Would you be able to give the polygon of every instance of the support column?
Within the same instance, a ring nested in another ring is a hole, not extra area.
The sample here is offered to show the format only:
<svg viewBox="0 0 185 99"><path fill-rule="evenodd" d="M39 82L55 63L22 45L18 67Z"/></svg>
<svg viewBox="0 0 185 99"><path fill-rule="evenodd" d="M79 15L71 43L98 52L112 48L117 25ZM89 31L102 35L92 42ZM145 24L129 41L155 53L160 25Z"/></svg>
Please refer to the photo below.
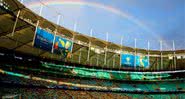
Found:
<svg viewBox="0 0 185 99"><path fill-rule="evenodd" d="M77 28L77 22L74 23L74 28L73 29L74 33L72 39L73 44L74 43L75 33L75 32ZM73 55L73 48L74 44L73 45L71 50L71 54L70 57L74 56Z"/></svg>
<svg viewBox="0 0 185 99"><path fill-rule="evenodd" d="M149 69L150 67L150 42L148 40L148 48L147 49L148 57Z"/></svg>
<svg viewBox="0 0 185 99"><path fill-rule="evenodd" d="M87 59L88 64L89 62L90 55L91 47L91 40L89 40L88 52ZM90 33L90 37L92 37L93 30L91 28Z"/></svg>
<svg viewBox="0 0 185 99"><path fill-rule="evenodd" d="M32 44L34 46L35 39L38 26L39 26L40 21L38 19L37 21L36 27L35 31ZM40 12L39 11L39 16L41 16L42 15L43 5L41 5Z"/></svg>
<svg viewBox="0 0 185 99"><path fill-rule="evenodd" d="M58 27L56 27L54 36L52 48L52 53L54 53L54 42L55 44L56 35L58 31ZM59 25L60 21L60 19L61 15L58 15L57 21L57 25Z"/></svg>
<svg viewBox="0 0 185 99"><path fill-rule="evenodd" d="M81 62L81 49L83 48L80 48L79 60L79 65Z"/></svg>
<svg viewBox="0 0 185 99"><path fill-rule="evenodd" d="M119 70L120 70L122 63L122 56L121 58L122 52L123 41L123 37L121 37L121 42L120 55L120 65Z"/></svg>
<svg viewBox="0 0 185 99"><path fill-rule="evenodd" d="M20 14L21 10L19 10L17 14L15 22L13 28L11 37L12 36L14 36L15 31L17 24ZM21 3L23 3L23 0L21 0Z"/></svg>
<svg viewBox="0 0 185 99"><path fill-rule="evenodd" d="M54 50L55 41L57 32L58 32L58 26L57 26L54 33L55 33L54 36L54 38L52 44L52 48L51 53L53 53L51 56L51 58L53 58ZM57 25L61 24L60 23L60 20L61 16L60 13L57 18ZM59 56L59 58L60 58L60 57Z"/></svg>
<svg viewBox="0 0 185 99"><path fill-rule="evenodd" d="M137 50L136 52L137 48L137 39L135 39L134 47L135 51L134 62L134 66L136 70L136 60Z"/></svg>
<svg viewBox="0 0 185 99"><path fill-rule="evenodd" d="M161 67L159 69L163 68L163 59L162 46L162 41L160 41L160 48L161 56L160 54L161 60Z"/></svg>
<svg viewBox="0 0 185 99"><path fill-rule="evenodd" d="M10 36L14 36L15 31L17 24L20 14L20 9L17 14L15 22L13 28L12 35Z"/></svg>
<svg viewBox="0 0 185 99"><path fill-rule="evenodd" d="M174 61L174 65L173 63L174 66L173 66L176 71L176 54L175 49L176 51L175 47L175 43L173 39L173 55L174 59L173 57ZM173 68L172 69L173 71Z"/></svg>
<svg viewBox="0 0 185 99"><path fill-rule="evenodd" d="M106 62L107 54L107 45L106 45L105 49L105 53L104 62L105 67L107 62L107 60ZM108 31L106 34L106 40L108 43Z"/></svg>
<svg viewBox="0 0 185 99"><path fill-rule="evenodd" d="M117 54L114 54L113 61L113 69L115 66L115 55Z"/></svg>
<svg viewBox="0 0 185 99"><path fill-rule="evenodd" d="M97 54L97 61L96 65L98 66L99 62L99 54Z"/></svg>

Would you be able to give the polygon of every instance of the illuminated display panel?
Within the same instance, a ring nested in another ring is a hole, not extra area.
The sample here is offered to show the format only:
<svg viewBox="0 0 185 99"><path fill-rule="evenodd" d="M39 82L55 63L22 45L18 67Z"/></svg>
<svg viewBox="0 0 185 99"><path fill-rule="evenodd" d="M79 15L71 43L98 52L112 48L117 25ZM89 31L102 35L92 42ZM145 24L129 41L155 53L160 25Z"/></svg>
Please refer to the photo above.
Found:
<svg viewBox="0 0 185 99"><path fill-rule="evenodd" d="M73 44L72 41L66 39L59 36L57 36L55 37L54 48L54 53L62 55L64 58L69 57L70 57L70 52L71 54Z"/></svg>
<svg viewBox="0 0 185 99"><path fill-rule="evenodd" d="M51 52L52 51L52 47L54 38L54 35L40 28L37 28L36 30L36 34L34 42L34 47L38 48Z"/></svg>
<svg viewBox="0 0 185 99"><path fill-rule="evenodd" d="M125 66L128 67L126 66L131 67L141 67L148 68L149 66L149 58L146 56L137 56L130 54L121 54L121 65L123 66Z"/></svg>

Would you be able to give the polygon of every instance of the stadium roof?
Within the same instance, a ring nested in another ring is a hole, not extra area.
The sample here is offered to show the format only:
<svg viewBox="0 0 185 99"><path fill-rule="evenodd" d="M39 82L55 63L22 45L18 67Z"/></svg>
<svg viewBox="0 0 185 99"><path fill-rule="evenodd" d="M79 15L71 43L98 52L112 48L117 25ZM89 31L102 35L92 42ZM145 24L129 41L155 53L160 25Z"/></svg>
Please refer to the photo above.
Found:
<svg viewBox="0 0 185 99"><path fill-rule="evenodd" d="M93 61L93 58L98 58L95 56L98 56L103 59L105 51L106 45L108 49L107 52L108 53L107 60L112 60L113 56L117 57L115 59L119 60L119 55L121 48L123 51L132 52L137 51L138 53L142 53L147 54L148 51L144 49L136 49L124 46L122 46L109 42L92 37L86 36L82 34L73 31L57 25L45 19L34 13L29 9L16 0L9 0L7 1L6 1L8 8L1 7L0 14L0 47L14 50L22 52L31 54L36 56L45 57L56 59L60 59L59 55L52 54L49 52L36 48L35 49L32 45L35 32L35 28L37 24L37 23L39 19L39 27L45 29L54 33L57 31L57 35L73 40L72 39L74 36L74 42L73 52L72 52L74 57L73 57L72 61L78 61L79 56L82 55L81 59L84 64L87 62L87 56L89 44L90 41L92 50L90 54L90 56ZM160 51L155 51L149 50L150 54L160 54ZM172 51L163 51L164 55L172 54L174 52ZM176 51L176 54L181 53L185 53L185 50L180 50ZM119 64L119 61L116 62ZM19 17L18 13L20 13ZM17 20L17 24L15 24L16 22ZM98 50L100 51L96 51L96 49Z"/></svg>

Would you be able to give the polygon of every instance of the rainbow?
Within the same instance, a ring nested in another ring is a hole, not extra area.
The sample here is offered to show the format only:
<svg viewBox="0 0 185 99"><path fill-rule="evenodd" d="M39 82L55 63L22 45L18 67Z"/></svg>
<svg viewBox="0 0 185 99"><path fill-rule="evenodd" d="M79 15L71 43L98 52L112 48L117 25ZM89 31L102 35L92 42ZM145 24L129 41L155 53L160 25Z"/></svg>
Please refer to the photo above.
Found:
<svg viewBox="0 0 185 99"><path fill-rule="evenodd" d="M39 0L36 2L32 2L27 5L29 8L33 8L40 7L41 5L41 3L45 5L66 5L81 6L86 6L102 9L106 11L110 12L114 14L122 17L132 22L140 27L152 35L156 38L160 40L164 40L162 38L155 34L155 32L149 28L141 21L133 16L127 12L122 11L117 8L110 6L102 4L95 2L90 2L79 0L49 0L41 1L43 0ZM165 45L167 45L166 43Z"/></svg>
<svg viewBox="0 0 185 99"><path fill-rule="evenodd" d="M114 14L122 17L127 19L132 22L144 29L148 31L148 32L152 32L149 28L148 30L148 26L147 28L146 25L136 18L130 14L126 12L124 12L116 8L111 6L105 5L99 3L93 2L88 2L80 0L49 0L41 2L45 5L67 5L82 6L87 6L97 8L102 9L106 11L110 12ZM33 3L29 3L28 7L31 8L33 8L41 6L41 3L39 2L31 2Z"/></svg>

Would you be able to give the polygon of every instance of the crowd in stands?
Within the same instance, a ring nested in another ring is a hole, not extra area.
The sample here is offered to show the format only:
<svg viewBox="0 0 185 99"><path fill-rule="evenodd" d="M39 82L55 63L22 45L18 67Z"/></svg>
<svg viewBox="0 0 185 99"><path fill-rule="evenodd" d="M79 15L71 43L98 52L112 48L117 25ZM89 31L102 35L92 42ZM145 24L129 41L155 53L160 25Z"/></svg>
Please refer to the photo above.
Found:
<svg viewBox="0 0 185 99"><path fill-rule="evenodd" d="M21 75L16 73L16 74L9 72L4 71L4 73L0 74L0 78L2 83L7 83L11 85L24 85L28 87L32 87L34 86L38 87L51 88L64 89L83 90L103 91L110 92L127 92L146 93L156 93L163 92L161 93L181 92L185 92L185 84L184 86L185 81L169 81L149 82L136 82L130 81L126 82L118 81L112 81L97 79L93 79L73 78L60 78L52 76L38 75L32 75L31 77L27 75L18 76Z"/></svg>
<svg viewBox="0 0 185 99"><path fill-rule="evenodd" d="M123 93L104 92L88 91L79 91L69 90L47 89L40 89L22 88L4 88L0 87L3 90L0 90L0 96L1 98L6 96L14 96L15 99L19 98L20 99L55 99L183 99L185 98L184 94L181 93L177 94L141 94Z"/></svg>
<svg viewBox="0 0 185 99"><path fill-rule="evenodd" d="M160 79L156 81L131 81L132 80L124 81L108 79L100 79L96 78L90 79L92 78L77 77L74 75L66 75L70 71L63 72L65 73L60 72L60 68L55 69L49 68L49 69L42 66L43 64L41 63L50 63L53 61L51 60L36 57L8 51L8 53L2 52L1 53L0 57L1 59L0 64L1 62L0 69L0 83L6 84L14 86L24 86L27 88L36 87L41 88L39 92L44 92L44 94L50 94L44 91L49 89L54 90L58 89L63 91L59 92L52 92L56 94L56 97L61 97L57 93L65 94L66 99L67 98L78 98L81 96L83 96L90 99L92 98L96 98L96 94L102 93L100 97L105 97L105 99L107 99L111 97L118 97L123 98L123 97L128 98L133 95L127 95L125 96L121 94L115 94L115 96L112 92L138 93L175 93L180 94L185 92L185 80L179 78L185 78L184 75L177 73L172 73L174 74L170 77L174 77L174 81L170 81L166 80L160 81ZM74 66L67 63L54 61L53 64L64 64L61 66ZM29 91L25 91L25 93L22 93L22 97L28 97ZM30 95L30 97L33 97L37 95L36 90L35 93ZM35 89L29 89L31 92ZM47 95L43 95L43 97L45 96ZM72 90L77 90L75 91Z"/></svg>

